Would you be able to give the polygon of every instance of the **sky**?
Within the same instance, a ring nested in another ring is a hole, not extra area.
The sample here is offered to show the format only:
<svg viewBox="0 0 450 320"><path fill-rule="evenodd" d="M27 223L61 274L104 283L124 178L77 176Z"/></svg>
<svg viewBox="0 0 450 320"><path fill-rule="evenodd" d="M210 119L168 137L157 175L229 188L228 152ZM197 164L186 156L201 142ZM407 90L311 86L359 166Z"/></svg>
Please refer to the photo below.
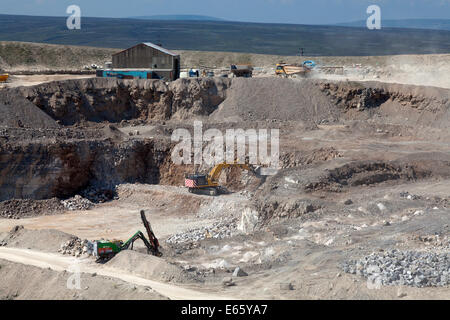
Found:
<svg viewBox="0 0 450 320"><path fill-rule="evenodd" d="M13 14L51 16L67 16L66 9L69 5L77 5L81 8L82 16L89 17L122 17L173 14L206 15L234 21L277 23L313 24L330 24L366 20L369 15L365 12L368 6L374 4L380 6L382 19L407 19L411 18L432 19L450 19L450 0L308 0L170 0L34 0L0 0L0 14Z"/></svg>

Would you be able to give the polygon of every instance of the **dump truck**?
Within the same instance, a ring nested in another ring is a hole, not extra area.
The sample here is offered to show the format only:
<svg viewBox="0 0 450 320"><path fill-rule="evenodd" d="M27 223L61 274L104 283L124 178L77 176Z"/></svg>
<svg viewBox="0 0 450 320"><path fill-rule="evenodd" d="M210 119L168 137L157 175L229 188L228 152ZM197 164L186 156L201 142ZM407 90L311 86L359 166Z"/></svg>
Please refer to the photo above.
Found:
<svg viewBox="0 0 450 320"><path fill-rule="evenodd" d="M253 67L250 65L236 65L234 64L230 66L230 71L233 75L235 77L252 77L253 73Z"/></svg>
<svg viewBox="0 0 450 320"><path fill-rule="evenodd" d="M251 172L256 175L256 171L252 166L248 164L232 163L228 163L224 162L217 165L211 170L209 174L200 174L196 173L192 174L185 174L185 185L190 193L194 193L205 194L209 195L214 196L218 195L224 189L219 184L219 178L221 173L223 169L233 167L237 167Z"/></svg>
<svg viewBox="0 0 450 320"><path fill-rule="evenodd" d="M303 77L307 77L309 72L312 70L303 66L302 66L290 64L285 64L281 63L276 65L275 74L280 77L284 77L285 78L298 76Z"/></svg>
<svg viewBox="0 0 450 320"><path fill-rule="evenodd" d="M162 255L159 249L159 244L158 240L154 234L150 224L146 218L145 213L142 209L140 213L142 221L146 229L148 236L148 241L145 236L141 231L137 231L134 235L124 242L120 240L114 240L110 241L106 240L93 241L93 253L96 258L97 256L97 262L110 260L113 257L118 253L124 250L133 250L134 242L140 239L142 240L147 249L147 253L158 257Z"/></svg>
<svg viewBox="0 0 450 320"><path fill-rule="evenodd" d="M276 66L275 73L278 76L287 78L288 77L297 77L295 76L304 77L308 77L309 73L315 68L316 64L315 62L311 60L306 60L308 61L304 61L301 65L297 64L278 63Z"/></svg>

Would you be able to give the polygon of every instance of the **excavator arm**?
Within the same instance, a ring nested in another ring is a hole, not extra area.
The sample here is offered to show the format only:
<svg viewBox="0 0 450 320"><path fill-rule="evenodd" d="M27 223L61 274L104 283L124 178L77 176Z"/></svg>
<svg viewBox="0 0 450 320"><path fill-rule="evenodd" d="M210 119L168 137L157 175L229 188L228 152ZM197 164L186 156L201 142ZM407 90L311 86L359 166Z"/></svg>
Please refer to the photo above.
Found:
<svg viewBox="0 0 450 320"><path fill-rule="evenodd" d="M146 218L144 210L141 210L140 213L142 221L145 227L148 234L149 240L147 240L145 236L141 231L137 231L134 235L123 244L120 249L121 250L133 249L134 242L140 238L144 243L147 248L147 252L153 255L158 256L162 255L159 249L159 244L158 240L154 234L150 225L150 224Z"/></svg>
<svg viewBox="0 0 450 320"><path fill-rule="evenodd" d="M156 248L146 239L144 235L141 231L137 231L134 235L121 246L120 251L124 250L133 249L134 242L139 239L141 239L144 243L147 248L147 252L152 254L156 256L160 256L161 255L157 248Z"/></svg>
<svg viewBox="0 0 450 320"><path fill-rule="evenodd" d="M223 169L231 167L237 167L253 172L252 168L247 164L232 163L230 164L226 163L222 163L217 165L211 170L211 171L208 176L208 179L210 184L217 183L218 180Z"/></svg>
<svg viewBox="0 0 450 320"><path fill-rule="evenodd" d="M148 245L147 247L151 252L152 254L156 256L160 256L162 255L160 251L159 250L159 242L158 240L154 234L150 224L146 218L144 210L141 210L140 213L142 221L146 229L150 244L149 242L150 248Z"/></svg>

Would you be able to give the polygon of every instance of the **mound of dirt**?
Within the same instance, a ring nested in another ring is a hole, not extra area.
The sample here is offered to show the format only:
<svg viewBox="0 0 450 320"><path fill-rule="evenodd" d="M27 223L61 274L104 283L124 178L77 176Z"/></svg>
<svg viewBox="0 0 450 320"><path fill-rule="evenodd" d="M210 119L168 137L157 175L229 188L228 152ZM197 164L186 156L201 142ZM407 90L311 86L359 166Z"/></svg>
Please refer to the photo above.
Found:
<svg viewBox="0 0 450 320"><path fill-rule="evenodd" d="M59 199L55 198L43 200L23 199L15 199L7 200L0 202L0 217L12 219L16 219L44 215L51 215L60 213L64 211L65 209L63 205Z"/></svg>
<svg viewBox="0 0 450 320"><path fill-rule="evenodd" d="M231 86L227 93L227 98L211 116L212 120L223 121L252 121L274 119L286 121L291 120L299 120L317 123L326 120L333 122L337 120L339 116L339 112L330 100L316 85L314 81L272 78L255 78L249 79L237 78L232 81Z"/></svg>
<svg viewBox="0 0 450 320"><path fill-rule="evenodd" d="M61 248L61 244L66 242L77 237L58 230L49 229L37 230L32 230L26 229L22 226L16 226L4 237L3 242L6 246L37 250L51 252L57 252Z"/></svg>
<svg viewBox="0 0 450 320"><path fill-rule="evenodd" d="M24 99L16 93L9 90L2 90L0 93L0 114L2 115L0 118L0 126L9 127L41 128L56 128L60 126L47 114L25 99Z"/></svg>
<svg viewBox="0 0 450 320"><path fill-rule="evenodd" d="M80 274L80 289L76 290L68 287L66 283L70 283L73 273L67 272L59 272L27 265L19 263L15 263L0 259L0 300L96 300L100 299L105 300L166 300L167 298L154 291L149 287L139 286L116 279L83 273Z"/></svg>
<svg viewBox="0 0 450 320"><path fill-rule="evenodd" d="M189 281L189 275L180 268L165 261L164 259L130 250L125 250L116 255L114 258L107 262L107 266L148 279L168 282L172 282L184 283Z"/></svg>
<svg viewBox="0 0 450 320"><path fill-rule="evenodd" d="M439 128L447 127L450 120L450 89L372 82L338 82L318 80L279 79L273 78L257 78L249 79L239 78L233 79L231 87L227 90L227 98L211 116L211 120L222 121L251 121L275 119L285 121L291 120L317 124L348 120L372 120L382 123L387 123L418 126L431 126Z"/></svg>

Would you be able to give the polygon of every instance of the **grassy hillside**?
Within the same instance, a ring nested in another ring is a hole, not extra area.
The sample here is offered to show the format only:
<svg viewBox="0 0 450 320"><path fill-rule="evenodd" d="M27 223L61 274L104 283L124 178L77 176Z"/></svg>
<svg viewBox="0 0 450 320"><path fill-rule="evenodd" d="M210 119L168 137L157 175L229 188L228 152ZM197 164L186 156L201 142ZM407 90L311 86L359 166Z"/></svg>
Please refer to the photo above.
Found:
<svg viewBox="0 0 450 320"><path fill-rule="evenodd" d="M201 15L153 15L149 16L137 16L129 17L134 19L155 20L175 20L194 21L224 21L226 20L214 17Z"/></svg>
<svg viewBox="0 0 450 320"><path fill-rule="evenodd" d="M227 68L232 64L243 64L248 63L260 67L274 67L276 63L283 61L289 63L298 63L308 59L313 59L318 63L324 65L345 65L362 64L366 66L378 67L388 65L399 66L405 63L420 68L426 68L436 71L440 68L447 68L450 64L450 54L443 55L401 56L353 56L348 57L340 56L303 57L230 52L222 52L175 50L181 57L182 67L201 67L218 68L223 67ZM38 43L16 42L0 42L0 69L11 71L18 70L78 70L84 66L92 64L103 65L105 61L110 61L112 54L121 49L115 49L77 46L55 45Z"/></svg>
<svg viewBox="0 0 450 320"><path fill-rule="evenodd" d="M364 28L356 28L333 26L318 26L210 21L159 21L130 19L82 18L82 30L67 30L65 17L44 17L0 15L0 41L22 41L115 48L126 48L140 42L161 40L162 44L169 49L211 51L256 53L280 55L296 55L302 46L305 50L305 55L314 56L354 56L410 54L450 53L450 31L421 30L385 28L381 30L371 31Z"/></svg>
<svg viewBox="0 0 450 320"><path fill-rule="evenodd" d="M27 70L34 69L38 70L43 69L53 69L60 70L79 69L86 65L94 64L102 65L106 61L111 61L111 54L117 52L117 49L112 49L89 47L83 47L60 45L41 44L37 43L9 42L0 42L0 68L6 70L25 69Z"/></svg>

